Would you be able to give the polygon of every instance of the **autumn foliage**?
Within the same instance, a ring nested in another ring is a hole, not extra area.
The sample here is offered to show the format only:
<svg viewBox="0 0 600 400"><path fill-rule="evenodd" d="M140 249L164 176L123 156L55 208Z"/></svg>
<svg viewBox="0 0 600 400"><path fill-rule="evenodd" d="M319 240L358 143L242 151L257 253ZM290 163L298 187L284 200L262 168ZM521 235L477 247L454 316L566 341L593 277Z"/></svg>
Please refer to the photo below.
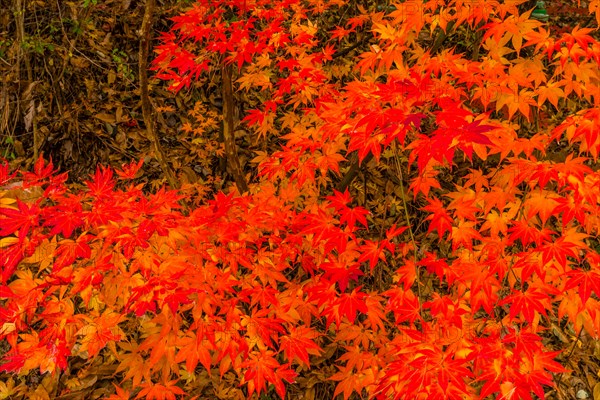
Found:
<svg viewBox="0 0 600 400"><path fill-rule="evenodd" d="M36 370L43 374L77 374L73 362L88 368L111 364L116 388L110 399L245 398L274 392L283 399L299 383L315 398L314 382L333 382L333 396L396 399L532 399L560 389L555 382L569 373L568 352L583 335L600 340L600 42L592 29L576 27L558 34L516 6L523 1L392 1L388 7L363 7L347 1L200 0L173 21L173 30L162 35L152 70L175 91L194 89L223 65L233 64L237 100L252 105L241 118L255 158L244 165L250 191L241 194L234 185L195 206L178 190L147 191L138 179L141 161L116 169L101 167L81 185L66 185L67 178L41 157L30 172L11 172L6 162L0 168L0 337L7 347L0 369L22 376ZM361 183L338 186L353 167L384 181L382 192L369 197ZM469 39L470 47L434 45L442 35ZM600 2L589 1L589 10L600 23ZM557 341L554 333L558 325L571 336Z"/></svg>

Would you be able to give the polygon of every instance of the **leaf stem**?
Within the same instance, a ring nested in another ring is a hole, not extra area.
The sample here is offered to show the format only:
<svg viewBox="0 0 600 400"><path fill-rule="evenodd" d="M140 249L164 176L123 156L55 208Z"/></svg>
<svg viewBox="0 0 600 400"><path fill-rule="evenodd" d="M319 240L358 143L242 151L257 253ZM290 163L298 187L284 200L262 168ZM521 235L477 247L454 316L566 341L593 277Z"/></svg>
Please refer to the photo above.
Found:
<svg viewBox="0 0 600 400"><path fill-rule="evenodd" d="M396 168L399 176L402 201L405 217L406 222L410 236L413 247L413 259L415 271L415 280L417 284L417 294L419 305L419 312L421 316L422 314L421 283L419 271L417 264L417 246L414 234L412 228L411 220L410 216L408 212L408 207L406 199L406 192L404 186L403 175L402 170L399 159L398 150L395 142L393 142L392 147L395 155L394 159Z"/></svg>

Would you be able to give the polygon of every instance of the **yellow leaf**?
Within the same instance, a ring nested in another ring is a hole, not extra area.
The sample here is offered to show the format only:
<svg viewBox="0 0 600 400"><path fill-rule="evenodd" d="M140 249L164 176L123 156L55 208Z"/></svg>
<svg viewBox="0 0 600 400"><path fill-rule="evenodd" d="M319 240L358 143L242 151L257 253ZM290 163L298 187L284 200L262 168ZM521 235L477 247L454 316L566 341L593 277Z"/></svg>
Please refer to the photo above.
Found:
<svg viewBox="0 0 600 400"><path fill-rule="evenodd" d="M20 240L16 237L5 237L1 239L0 240L0 249L6 247L10 246L18 242Z"/></svg>
<svg viewBox="0 0 600 400"><path fill-rule="evenodd" d="M600 400L600 383L598 383L594 386L593 391L593 399L596 400Z"/></svg>
<svg viewBox="0 0 600 400"><path fill-rule="evenodd" d="M14 208L12 207L6 207L12 204L16 203L16 199L12 198L13 197L8 197L9 193L10 192L5 191L1 191L3 192L0 192L0 207L10 208Z"/></svg>
<svg viewBox="0 0 600 400"><path fill-rule="evenodd" d="M18 390L15 390L15 381L12 379L14 378L10 378L5 382L0 381L0 400L8 399L12 398L13 395L17 394Z"/></svg>
<svg viewBox="0 0 600 400"><path fill-rule="evenodd" d="M16 327L15 323L5 322L0 329L0 335L7 335L12 332L16 330ZM0 399L2 399L2 388L0 385Z"/></svg>
<svg viewBox="0 0 600 400"><path fill-rule="evenodd" d="M57 240L55 235L51 241L44 239L40 245L36 248L35 252L31 256L24 259L23 260L24 263L33 264L40 263L40 270L46 269L48 267L53 263L54 259L54 255L57 245Z"/></svg>

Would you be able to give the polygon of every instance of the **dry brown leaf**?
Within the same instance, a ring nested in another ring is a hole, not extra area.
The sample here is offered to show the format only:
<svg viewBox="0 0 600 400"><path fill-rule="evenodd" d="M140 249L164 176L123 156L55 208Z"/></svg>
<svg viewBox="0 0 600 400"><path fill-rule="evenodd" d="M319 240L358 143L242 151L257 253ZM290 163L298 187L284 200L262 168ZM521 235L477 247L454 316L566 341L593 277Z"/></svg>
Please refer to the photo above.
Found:
<svg viewBox="0 0 600 400"><path fill-rule="evenodd" d="M95 115L94 114L94 118L98 119L102 121L110 124L114 124L116 122L116 118L115 115L106 113L99 113Z"/></svg>

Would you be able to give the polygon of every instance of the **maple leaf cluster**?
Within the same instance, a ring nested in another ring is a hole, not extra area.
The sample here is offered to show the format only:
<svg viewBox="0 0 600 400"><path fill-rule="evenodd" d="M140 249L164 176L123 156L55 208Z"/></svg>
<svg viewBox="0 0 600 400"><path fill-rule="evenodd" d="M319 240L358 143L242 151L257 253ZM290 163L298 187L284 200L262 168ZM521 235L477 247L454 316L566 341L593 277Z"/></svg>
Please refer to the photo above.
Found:
<svg viewBox="0 0 600 400"><path fill-rule="evenodd" d="M335 383L332 396L406 399L543 398L555 384L555 375L568 373L563 351L576 343L551 341L550 329L560 322L577 342L582 333L600 340L600 174L597 161L600 148L600 44L585 27L555 37L513 1L395 2L386 11L362 9L329 26L328 13L355 7L341 0L314 1L198 1L190 10L174 19L173 30L162 36L153 69L177 91L189 86L220 62L236 64L238 92L262 101L242 119L257 139L270 141L266 151L256 152L256 173L248 192L223 191L189 211L182 207L183 194L163 188L152 194L134 180L143 163L133 163L117 171L102 167L80 188L66 185L66 176L40 157L31 172L11 172L6 162L0 166L0 188L17 185L24 191L38 189L39 197L25 199L0 190L0 339L8 344L0 369L22 375L34 370L51 374L68 369L72 359L112 361L120 381L113 398L171 398L200 395L205 386L194 379L204 373L219 398L260 396L272 390L281 398L312 369L328 370L327 380ZM375 175L385 172L402 213L388 218L389 207L370 207L365 187L363 206L356 205L356 185L334 190L354 155L357 166ZM431 52L419 37L424 33L462 34L466 31L479 34L476 54L447 49ZM334 57L337 46L354 39L364 44L355 60ZM568 117L543 120L540 115L575 104Z"/></svg>

